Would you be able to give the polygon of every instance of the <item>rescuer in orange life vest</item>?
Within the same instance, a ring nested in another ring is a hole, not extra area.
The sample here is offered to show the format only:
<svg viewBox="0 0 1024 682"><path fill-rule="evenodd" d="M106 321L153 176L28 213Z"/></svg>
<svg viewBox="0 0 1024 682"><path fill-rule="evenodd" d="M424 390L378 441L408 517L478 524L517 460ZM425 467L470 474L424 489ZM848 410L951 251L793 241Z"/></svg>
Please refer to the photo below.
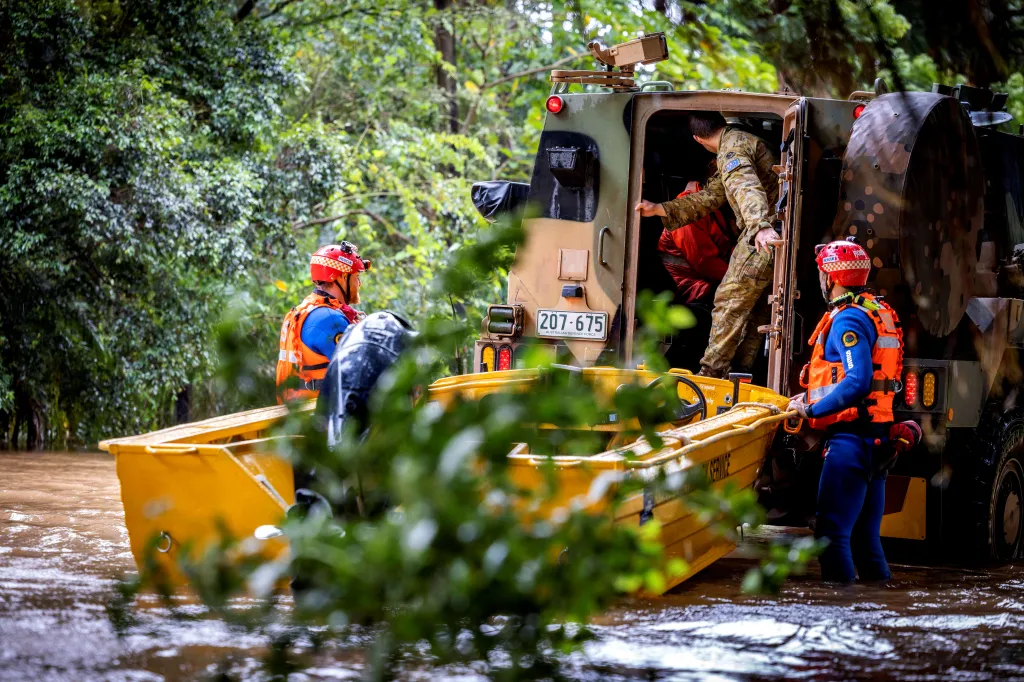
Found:
<svg viewBox="0 0 1024 682"><path fill-rule="evenodd" d="M300 304L289 311L282 324L276 376L279 402L316 398L337 344L348 327L365 316L350 306L359 303L360 273L370 269L370 261L359 258L355 244L344 241L339 245L330 245L319 248L311 257L310 273L315 289Z"/></svg>
<svg viewBox="0 0 1024 682"><path fill-rule="evenodd" d="M903 341L901 325L893 309L865 288L871 268L870 256L853 238L817 247L816 255L822 292L829 308L811 336L812 356L801 376L801 383L808 391L792 399L788 407L809 420L811 428L826 431L824 460L819 487L815 535L830 540L820 559L823 581L850 583L859 575L861 580L889 580L890 573L880 541L880 526L883 514L886 471L895 459L893 453L908 449L920 440L920 429L913 421L894 424L893 403L903 368Z"/></svg>

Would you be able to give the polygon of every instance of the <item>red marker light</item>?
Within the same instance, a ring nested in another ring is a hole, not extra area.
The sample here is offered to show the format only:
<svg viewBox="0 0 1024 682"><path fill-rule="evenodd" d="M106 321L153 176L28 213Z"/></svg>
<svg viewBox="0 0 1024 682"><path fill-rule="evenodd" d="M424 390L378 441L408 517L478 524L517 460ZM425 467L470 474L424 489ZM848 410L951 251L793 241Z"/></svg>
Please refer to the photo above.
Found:
<svg viewBox="0 0 1024 682"><path fill-rule="evenodd" d="M853 115L854 119L858 119L862 114L866 106L862 104L856 106L853 111Z"/></svg>
<svg viewBox="0 0 1024 682"><path fill-rule="evenodd" d="M512 361L512 348L508 345L501 345L498 350L498 358L497 367L498 371L505 371L511 369Z"/></svg>
<svg viewBox="0 0 1024 682"><path fill-rule="evenodd" d="M917 402L918 386L918 377L916 373L912 372L908 372L905 376L903 392L903 401L906 406L911 407Z"/></svg>
<svg viewBox="0 0 1024 682"><path fill-rule="evenodd" d="M561 112L564 106L564 101L561 97L554 95L548 98L546 102L546 107L548 111L554 114L557 114Z"/></svg>

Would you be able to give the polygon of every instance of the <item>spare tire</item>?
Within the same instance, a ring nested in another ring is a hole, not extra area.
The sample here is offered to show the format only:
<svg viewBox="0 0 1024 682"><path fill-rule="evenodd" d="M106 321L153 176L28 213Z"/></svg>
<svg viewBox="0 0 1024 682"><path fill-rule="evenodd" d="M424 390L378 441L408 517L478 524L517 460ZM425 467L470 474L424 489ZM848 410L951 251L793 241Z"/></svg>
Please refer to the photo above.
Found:
<svg viewBox="0 0 1024 682"><path fill-rule="evenodd" d="M874 266L871 285L887 295L905 320L915 313L923 329L936 336L947 336L959 324L975 286L978 235L983 225L985 187L979 145L969 116L956 99L934 93L913 92L884 94L868 104L854 124L844 160L840 199L833 235L838 239L855 234L871 255Z"/></svg>

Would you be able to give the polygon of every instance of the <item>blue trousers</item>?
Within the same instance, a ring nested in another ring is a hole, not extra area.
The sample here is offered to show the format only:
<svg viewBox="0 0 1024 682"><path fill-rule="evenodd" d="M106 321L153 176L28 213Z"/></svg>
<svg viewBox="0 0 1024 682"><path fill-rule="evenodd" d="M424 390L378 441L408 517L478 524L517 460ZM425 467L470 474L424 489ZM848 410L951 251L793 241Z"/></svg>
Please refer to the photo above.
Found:
<svg viewBox="0 0 1024 682"><path fill-rule="evenodd" d="M880 527L884 506L885 475L874 473L873 458L873 441L848 433L836 433L828 439L818 493L816 537L828 538L829 544L820 557L822 579L831 582L852 583L859 574L860 579L869 581L888 580L891 576L880 541Z"/></svg>

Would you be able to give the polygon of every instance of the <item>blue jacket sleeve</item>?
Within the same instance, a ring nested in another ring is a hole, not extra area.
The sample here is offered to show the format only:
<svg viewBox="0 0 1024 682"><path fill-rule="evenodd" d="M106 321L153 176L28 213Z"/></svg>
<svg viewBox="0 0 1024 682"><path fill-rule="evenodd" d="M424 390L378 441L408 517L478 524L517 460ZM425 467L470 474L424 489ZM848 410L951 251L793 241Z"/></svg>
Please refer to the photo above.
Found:
<svg viewBox="0 0 1024 682"><path fill-rule="evenodd" d="M826 358L830 361L843 361L845 376L830 394L811 406L808 416L825 417L855 405L870 392L873 375L872 356L872 349L877 338L877 332L874 325L864 312L855 308L850 308L839 313L833 321L826 343Z"/></svg>
<svg viewBox="0 0 1024 682"><path fill-rule="evenodd" d="M314 351L331 359L338 343L349 324L348 320L342 312L328 307L319 307L312 311L306 318L301 331L302 342Z"/></svg>

